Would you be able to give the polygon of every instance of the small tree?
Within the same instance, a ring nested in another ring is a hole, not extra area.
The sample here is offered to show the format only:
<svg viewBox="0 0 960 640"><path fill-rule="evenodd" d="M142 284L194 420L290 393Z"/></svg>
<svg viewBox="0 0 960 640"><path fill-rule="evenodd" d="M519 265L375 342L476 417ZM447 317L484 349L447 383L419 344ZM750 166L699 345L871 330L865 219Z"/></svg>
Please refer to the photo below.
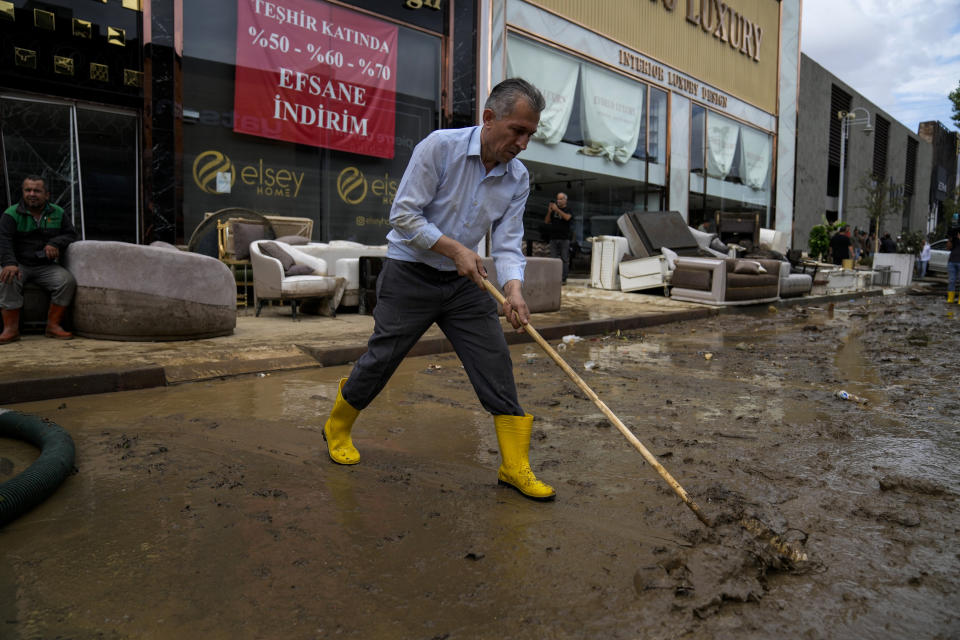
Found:
<svg viewBox="0 0 960 640"><path fill-rule="evenodd" d="M890 214L901 214L905 203L902 185L898 185L891 180L878 180L869 172L863 176L857 189L863 194L863 200L857 208L865 211L874 230L875 235L873 253L878 251L881 224Z"/></svg>
<svg viewBox="0 0 960 640"><path fill-rule="evenodd" d="M924 245L926 234L922 231L909 231L902 234L897 243L897 249L899 253L904 253L911 254L918 257Z"/></svg>
<svg viewBox="0 0 960 640"><path fill-rule="evenodd" d="M953 226L952 217L954 213L960 211L960 200L956 190L952 190L947 194L947 198L940 203L940 215L934 233L934 239L946 238L949 227Z"/></svg>
<svg viewBox="0 0 960 640"><path fill-rule="evenodd" d="M958 82L958 86L948 96L952 104L952 119L956 127L960 129L960 82Z"/></svg>

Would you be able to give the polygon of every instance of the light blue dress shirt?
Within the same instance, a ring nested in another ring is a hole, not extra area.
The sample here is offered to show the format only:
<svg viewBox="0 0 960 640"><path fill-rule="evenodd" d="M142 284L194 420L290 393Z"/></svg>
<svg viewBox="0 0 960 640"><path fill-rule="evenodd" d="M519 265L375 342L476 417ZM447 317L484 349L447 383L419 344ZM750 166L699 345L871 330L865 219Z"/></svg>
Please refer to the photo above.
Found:
<svg viewBox="0 0 960 640"><path fill-rule="evenodd" d="M523 214L529 191L528 171L515 157L506 163L498 163L488 174L481 161L481 126L434 131L416 146L396 193L390 215L391 230L387 236L388 244L387 257L406 261L421 262L439 270L456 270L453 260L429 249L444 235L471 249L477 248L487 232L491 229L491 249L501 286L511 280L522 280L526 261L522 252Z"/></svg>

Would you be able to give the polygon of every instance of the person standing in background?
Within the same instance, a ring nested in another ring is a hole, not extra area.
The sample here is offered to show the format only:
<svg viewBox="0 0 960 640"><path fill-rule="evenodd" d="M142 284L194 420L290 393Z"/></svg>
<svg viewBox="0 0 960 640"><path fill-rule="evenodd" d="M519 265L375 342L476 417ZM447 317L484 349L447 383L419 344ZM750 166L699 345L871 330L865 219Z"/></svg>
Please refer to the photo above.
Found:
<svg viewBox="0 0 960 640"><path fill-rule="evenodd" d="M960 227L955 227L950 229L948 236L947 248L950 252L947 265L948 271L948 287L947 302L950 303L956 302L960 303Z"/></svg>
<svg viewBox="0 0 960 640"><path fill-rule="evenodd" d="M566 284L569 271L570 257L570 237L572 213L568 204L568 199L565 193L559 192L555 200L548 205L548 211L545 217L545 221L549 226L550 247L551 257L560 258L563 264L562 271L562 284Z"/></svg>
<svg viewBox="0 0 960 640"><path fill-rule="evenodd" d="M931 247L929 241L929 236L924 236L924 243L918 258L918 273L920 278L925 277L931 254Z"/></svg>

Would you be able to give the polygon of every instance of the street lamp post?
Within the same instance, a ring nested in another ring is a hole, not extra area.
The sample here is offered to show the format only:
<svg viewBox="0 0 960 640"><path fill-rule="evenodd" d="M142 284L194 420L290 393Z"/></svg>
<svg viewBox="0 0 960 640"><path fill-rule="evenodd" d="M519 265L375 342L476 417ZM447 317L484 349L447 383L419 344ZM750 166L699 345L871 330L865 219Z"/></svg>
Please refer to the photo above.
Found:
<svg viewBox="0 0 960 640"><path fill-rule="evenodd" d="M870 113L864 107L857 107L849 111L838 111L837 116L841 123L841 137L840 160L838 216L838 222L843 220L845 163L845 149L850 127L854 125L865 124L864 133L869 135L873 130L870 120ZM864 115L860 116L855 115L858 111L862 111Z"/></svg>

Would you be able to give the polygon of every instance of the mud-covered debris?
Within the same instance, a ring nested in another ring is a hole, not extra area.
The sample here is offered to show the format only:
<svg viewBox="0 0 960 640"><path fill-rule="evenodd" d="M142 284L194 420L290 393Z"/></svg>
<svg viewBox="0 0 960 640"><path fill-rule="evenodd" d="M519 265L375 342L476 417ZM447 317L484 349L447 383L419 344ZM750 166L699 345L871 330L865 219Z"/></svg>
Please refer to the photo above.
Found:
<svg viewBox="0 0 960 640"><path fill-rule="evenodd" d="M889 491L900 490L908 492L929 495L943 495L951 493L947 488L940 484L923 478L908 477L899 475L890 475L879 479L879 486L882 491Z"/></svg>

